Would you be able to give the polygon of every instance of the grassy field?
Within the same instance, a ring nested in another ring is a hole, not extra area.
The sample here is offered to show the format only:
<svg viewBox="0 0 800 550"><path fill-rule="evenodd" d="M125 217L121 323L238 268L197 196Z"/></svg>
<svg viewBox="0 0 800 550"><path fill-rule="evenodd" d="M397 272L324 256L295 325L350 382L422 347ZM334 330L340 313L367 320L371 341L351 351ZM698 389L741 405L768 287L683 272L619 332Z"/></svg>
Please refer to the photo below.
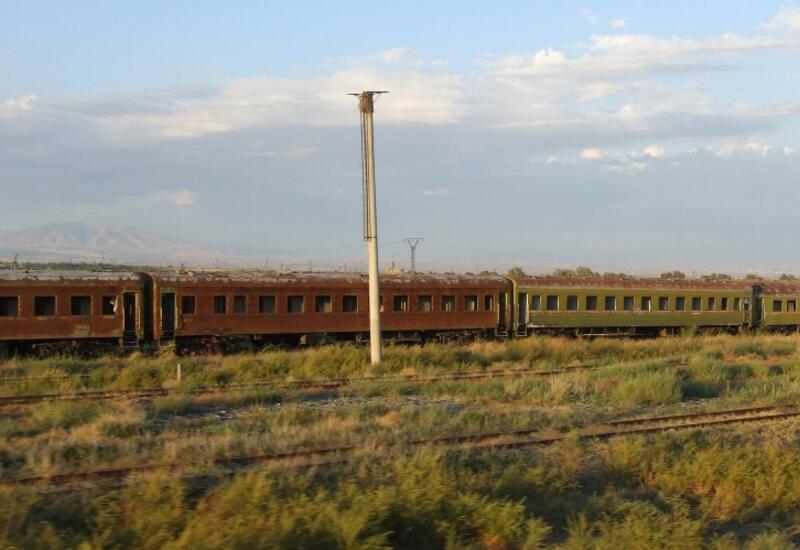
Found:
<svg viewBox="0 0 800 550"><path fill-rule="evenodd" d="M365 348L349 346L228 356L175 357L167 353L156 357L12 359L0 364L0 396L101 389L176 388L177 394L150 399L42 403L0 409L0 481L151 464L181 464L180 468L132 475L121 483L86 483L66 487L0 485L0 547L47 548L303 548L655 548L794 548L800 541L796 527L800 518L800 420L583 441L574 436L548 447L474 452L421 446L409 453L401 444L415 439L534 428L544 434L574 434L579 427L609 419L757 404L800 403L800 336L688 336L635 341L534 338L506 343L483 342L461 347L439 345L387 348L381 368L370 367ZM345 445L359 448L347 463L313 467L286 464L233 469L212 464L218 458ZM181 392L199 386L345 376L359 379L336 390L249 389L199 396ZM367 378L388 375L531 369L560 371L547 376L416 383ZM569 370L575 365L594 365L593 370ZM179 387L175 375L180 362L183 381Z"/></svg>

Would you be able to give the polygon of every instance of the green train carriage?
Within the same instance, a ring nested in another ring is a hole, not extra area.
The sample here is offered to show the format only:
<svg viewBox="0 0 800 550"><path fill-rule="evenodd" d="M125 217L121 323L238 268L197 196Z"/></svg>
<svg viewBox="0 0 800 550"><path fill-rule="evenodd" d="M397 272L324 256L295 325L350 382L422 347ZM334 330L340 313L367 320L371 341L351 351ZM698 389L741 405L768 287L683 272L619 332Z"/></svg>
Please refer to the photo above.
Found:
<svg viewBox="0 0 800 550"><path fill-rule="evenodd" d="M797 306L800 302L800 284L796 283L777 281L767 281L759 284L756 288L757 301L760 306L759 311L758 325L772 331L797 331L800 327L800 311Z"/></svg>
<svg viewBox="0 0 800 550"><path fill-rule="evenodd" d="M759 317L755 311L754 287L742 281L708 281L686 280L534 277L512 278L515 335L520 336L537 333L636 335L658 334L663 331L676 332L687 327L714 328L731 331L752 327Z"/></svg>

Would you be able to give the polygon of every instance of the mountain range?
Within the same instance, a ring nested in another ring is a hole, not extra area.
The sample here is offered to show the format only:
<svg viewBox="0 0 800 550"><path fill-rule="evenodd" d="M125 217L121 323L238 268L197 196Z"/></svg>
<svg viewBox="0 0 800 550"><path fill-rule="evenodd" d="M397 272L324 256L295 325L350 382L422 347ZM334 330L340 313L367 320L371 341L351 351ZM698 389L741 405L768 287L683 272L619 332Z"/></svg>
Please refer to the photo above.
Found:
<svg viewBox="0 0 800 550"><path fill-rule="evenodd" d="M173 264L182 262L193 263L209 263L223 259L227 261L240 258L228 252L211 249L189 242L125 226L95 225L76 223L52 223L0 234L0 258L9 259L18 254L21 261L56 261Z"/></svg>

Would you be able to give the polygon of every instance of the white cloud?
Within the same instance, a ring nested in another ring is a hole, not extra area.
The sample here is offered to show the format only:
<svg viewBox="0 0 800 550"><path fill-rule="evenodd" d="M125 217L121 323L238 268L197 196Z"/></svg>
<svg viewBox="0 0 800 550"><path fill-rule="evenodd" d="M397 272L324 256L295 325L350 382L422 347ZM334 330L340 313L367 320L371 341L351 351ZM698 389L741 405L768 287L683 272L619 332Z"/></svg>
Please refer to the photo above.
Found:
<svg viewBox="0 0 800 550"><path fill-rule="evenodd" d="M461 76L416 70L385 71L374 67L348 67L318 79L299 80L264 77L233 80L206 96L195 99L180 97L162 100L163 107L157 111L127 112L103 114L95 118L111 132L119 134L134 131L152 132L162 137L176 139L201 137L205 135L267 125L288 125L321 126L350 125L358 121L356 99L346 94L364 89L390 90L391 95L381 97L376 107L376 115L382 123L448 124L459 121L466 113L462 101L463 85Z"/></svg>
<svg viewBox="0 0 800 550"><path fill-rule="evenodd" d="M637 173L643 171L648 167L647 163L632 159L628 156L618 156L610 160L608 167L609 170L622 173Z"/></svg>
<svg viewBox="0 0 800 550"><path fill-rule="evenodd" d="M649 156L655 158L662 158L665 154L665 149L660 146L655 144L651 144L646 147L643 151L643 155Z"/></svg>
<svg viewBox="0 0 800 550"><path fill-rule="evenodd" d="M791 8L787 7L782 7L771 21L761 24L760 27L769 31L778 32L800 32L800 7L795 7Z"/></svg>
<svg viewBox="0 0 800 550"><path fill-rule="evenodd" d="M783 147L783 152L784 156L791 156L797 153L797 152L794 148L788 147Z"/></svg>
<svg viewBox="0 0 800 550"><path fill-rule="evenodd" d="M0 118L4 118L13 116L33 110L35 104L38 99L36 95L27 95L19 98L7 100L0 105Z"/></svg>
<svg viewBox="0 0 800 550"><path fill-rule="evenodd" d="M586 148L581 151L580 156L581 160L598 160L602 159L605 155L605 151L595 148Z"/></svg>
<svg viewBox="0 0 800 550"><path fill-rule="evenodd" d="M594 14L592 10L588 8L584 8L581 12L581 14L584 20L591 25L595 25L599 24L600 20L598 16Z"/></svg>
<svg viewBox="0 0 800 550"><path fill-rule="evenodd" d="M757 155L765 158L772 147L762 143L755 138L751 138L745 142L727 141L712 151L717 156L723 158L727 158L744 155Z"/></svg>
<svg viewBox="0 0 800 550"><path fill-rule="evenodd" d="M449 194L449 190L444 187L439 187L441 188L423 190L422 193L423 196L432 197L440 196L444 196Z"/></svg>
<svg viewBox="0 0 800 550"><path fill-rule="evenodd" d="M612 28L617 29L621 29L626 27L627 26L627 22L626 18L617 18L609 21L609 24Z"/></svg>
<svg viewBox="0 0 800 550"><path fill-rule="evenodd" d="M193 207L196 201L195 194L191 191L187 189L180 189L166 195L167 200L176 207L183 208Z"/></svg>

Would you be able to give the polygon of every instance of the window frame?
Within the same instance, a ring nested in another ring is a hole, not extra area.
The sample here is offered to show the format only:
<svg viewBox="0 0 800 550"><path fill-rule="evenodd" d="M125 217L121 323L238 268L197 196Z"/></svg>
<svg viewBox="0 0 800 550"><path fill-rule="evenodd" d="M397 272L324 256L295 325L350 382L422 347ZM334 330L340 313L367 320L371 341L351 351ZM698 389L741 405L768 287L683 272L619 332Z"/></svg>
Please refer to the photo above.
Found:
<svg viewBox="0 0 800 550"><path fill-rule="evenodd" d="M197 307L197 302L196 295L192 294L181 294L181 316L191 316L196 315ZM187 312L186 304L191 303L191 311Z"/></svg>
<svg viewBox="0 0 800 550"><path fill-rule="evenodd" d="M57 304L58 302L57 297L53 295L39 296L34 295L34 316L39 318L48 317L56 317L58 313L58 308ZM44 299L49 300L52 305L52 313L39 313L39 301Z"/></svg>
<svg viewBox="0 0 800 550"><path fill-rule="evenodd" d="M212 313L215 315L228 315L228 304L227 295L213 295L212 298ZM222 307L222 311L219 311L220 308L218 307L221 303Z"/></svg>
<svg viewBox="0 0 800 550"><path fill-rule="evenodd" d="M93 300L91 295L70 295L70 317L92 317L92 305ZM75 307L78 302L74 300L80 300L85 299L88 301L88 313L75 313L76 307Z"/></svg>
<svg viewBox="0 0 800 550"><path fill-rule="evenodd" d="M305 295L298 295L287 295L286 310L287 314L297 315L305 313ZM296 305L298 300L300 306L298 311L293 311L293 306Z"/></svg>
<svg viewBox="0 0 800 550"><path fill-rule="evenodd" d="M259 315L273 315L277 313L278 309L278 303L277 296L273 294L263 295L263 294L258 296L258 311ZM271 298L271 311L266 308L264 304L268 304Z"/></svg>
<svg viewBox="0 0 800 550"><path fill-rule="evenodd" d="M314 296L314 312L320 314L326 314L333 313L333 304L334 300L332 295L322 294Z"/></svg>
<svg viewBox="0 0 800 550"><path fill-rule="evenodd" d="M442 312L455 312L457 305L456 296L453 294L449 294L447 295L442 295L441 304L441 308ZM452 308L448 308L448 304L452 304Z"/></svg>
<svg viewBox="0 0 800 550"><path fill-rule="evenodd" d="M0 296L0 300L13 300L14 306L14 315L6 315L4 314L0 315L0 318L19 318L21 315L21 303L20 296L16 295L8 295L6 296Z"/></svg>
<svg viewBox="0 0 800 550"><path fill-rule="evenodd" d="M580 304L578 295L567 295L566 300L566 311L579 311L579 306Z"/></svg>
<svg viewBox="0 0 800 550"><path fill-rule="evenodd" d="M342 313L358 313L359 305L358 295L352 294L346 294L342 296L342 305L341 307ZM354 300L354 309L348 309L350 302Z"/></svg>
<svg viewBox="0 0 800 550"><path fill-rule="evenodd" d="M545 302L545 310L549 312L554 311L560 311L560 295L546 295ZM555 307L552 306L553 302L555 305Z"/></svg>
<svg viewBox="0 0 800 550"><path fill-rule="evenodd" d="M409 312L410 302L410 298L408 294L393 294L392 311L398 313L405 313Z"/></svg>
<svg viewBox="0 0 800 550"><path fill-rule="evenodd" d="M635 296L623 296L623 311L630 312L634 312L636 304Z"/></svg>
<svg viewBox="0 0 800 550"><path fill-rule="evenodd" d="M599 300L597 295L591 295L585 297L586 303L586 311L598 311Z"/></svg>

